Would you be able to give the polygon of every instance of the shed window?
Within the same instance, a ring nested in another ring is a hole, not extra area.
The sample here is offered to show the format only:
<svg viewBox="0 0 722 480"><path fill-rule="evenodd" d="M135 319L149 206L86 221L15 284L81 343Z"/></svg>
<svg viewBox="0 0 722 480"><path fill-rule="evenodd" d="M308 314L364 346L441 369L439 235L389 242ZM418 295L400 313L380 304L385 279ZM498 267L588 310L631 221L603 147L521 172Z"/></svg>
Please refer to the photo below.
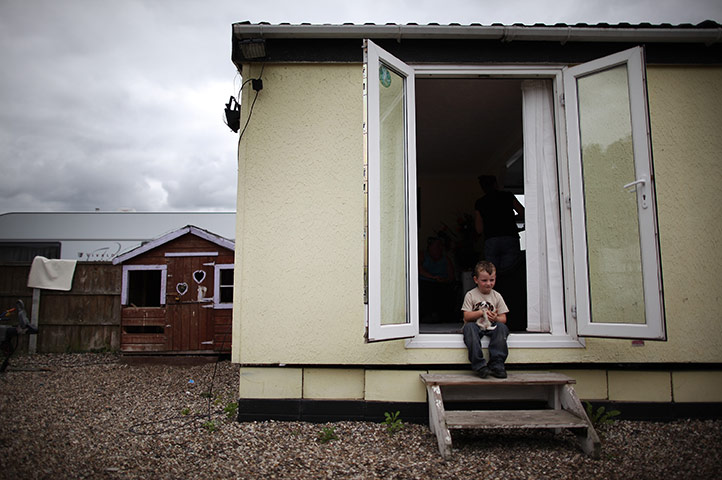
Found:
<svg viewBox="0 0 722 480"><path fill-rule="evenodd" d="M123 267L123 273L121 303L131 307L146 308L159 307L165 304L166 272L168 268L164 265L129 265Z"/></svg>
<svg viewBox="0 0 722 480"><path fill-rule="evenodd" d="M220 264L215 266L214 304L215 308L232 308L234 287L234 264Z"/></svg>

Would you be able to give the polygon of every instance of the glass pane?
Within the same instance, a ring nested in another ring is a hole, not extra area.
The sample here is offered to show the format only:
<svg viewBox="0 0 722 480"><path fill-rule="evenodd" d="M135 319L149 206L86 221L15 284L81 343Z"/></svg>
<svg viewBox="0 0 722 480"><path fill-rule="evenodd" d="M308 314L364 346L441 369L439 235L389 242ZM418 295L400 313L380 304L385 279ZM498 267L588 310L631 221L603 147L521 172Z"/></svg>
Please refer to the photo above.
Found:
<svg viewBox="0 0 722 480"><path fill-rule="evenodd" d="M381 273L381 325L408 323L407 306L408 289L407 276L406 203L405 132L404 78L382 63L379 68L380 146L380 189L381 193L380 232L380 258L383 269Z"/></svg>
<svg viewBox="0 0 722 480"><path fill-rule="evenodd" d="M220 296L219 303L232 303L233 301L233 287L231 286L224 286L220 287Z"/></svg>
<svg viewBox="0 0 722 480"><path fill-rule="evenodd" d="M161 270L132 270L128 272L128 305L135 307L160 307L161 285L162 274Z"/></svg>
<svg viewBox="0 0 722 480"><path fill-rule="evenodd" d="M234 269L229 268L227 269L220 269L220 286L232 286L234 282Z"/></svg>
<svg viewBox="0 0 722 480"><path fill-rule="evenodd" d="M640 239L636 195L623 190L623 185L635 181L635 175L627 68L623 65L578 79L579 118L588 250L591 321L595 323L623 323L646 324L641 264Z"/></svg>

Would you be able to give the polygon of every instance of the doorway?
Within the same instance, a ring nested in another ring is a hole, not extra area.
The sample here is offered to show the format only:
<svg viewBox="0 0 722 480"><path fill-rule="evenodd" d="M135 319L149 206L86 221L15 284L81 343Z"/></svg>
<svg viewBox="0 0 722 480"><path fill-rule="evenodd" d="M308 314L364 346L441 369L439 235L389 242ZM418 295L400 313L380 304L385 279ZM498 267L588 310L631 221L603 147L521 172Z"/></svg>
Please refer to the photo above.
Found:
<svg viewBox="0 0 722 480"><path fill-rule="evenodd" d="M428 245L441 243L444 254L453 267L453 280L441 287L419 279L419 301L420 333L459 333L463 323L460 309L465 292L475 287L472 278L473 266L483 258L484 238L475 231L475 201L484 195L477 178L481 175L494 175L501 189L512 193L525 206L524 186L522 78L456 78L416 77L416 127L418 227L418 240L421 262ZM508 324L512 332L525 332L527 325L527 292L524 223L518 224L521 252L513 266L497 270L496 290L502 294L509 308Z"/></svg>

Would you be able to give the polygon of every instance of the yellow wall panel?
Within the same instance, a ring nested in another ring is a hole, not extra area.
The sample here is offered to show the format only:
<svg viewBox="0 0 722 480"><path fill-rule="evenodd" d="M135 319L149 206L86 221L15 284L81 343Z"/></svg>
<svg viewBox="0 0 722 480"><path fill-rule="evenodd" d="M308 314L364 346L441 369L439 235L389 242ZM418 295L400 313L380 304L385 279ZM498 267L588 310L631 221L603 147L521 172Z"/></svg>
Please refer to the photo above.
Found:
<svg viewBox="0 0 722 480"><path fill-rule="evenodd" d="M672 401L671 392L671 376L670 372L654 372L608 371L609 393L609 400L616 401L668 402Z"/></svg>
<svg viewBox="0 0 722 480"><path fill-rule="evenodd" d="M409 371L379 370L368 370L366 373L366 394L365 399L371 401L423 402L426 402L426 391L419 375L427 372L422 370L417 371L413 370Z"/></svg>
<svg viewBox="0 0 722 480"><path fill-rule="evenodd" d="M577 381L573 386L579 398L586 400L606 400L608 395L607 382L607 376L606 371L600 370L553 370L557 373L560 373L569 376Z"/></svg>
<svg viewBox="0 0 722 480"><path fill-rule="evenodd" d="M683 372L673 372L672 377L674 402L722 402L722 372L718 372L687 371Z"/></svg>
<svg viewBox="0 0 722 480"><path fill-rule="evenodd" d="M302 369L294 368L252 368L241 368L239 388L240 398L261 398L288 399L301 398L302 390Z"/></svg>
<svg viewBox="0 0 722 480"><path fill-rule="evenodd" d="M309 368L304 370L303 387L303 398L310 399L364 399L364 392L365 375L363 369L323 369Z"/></svg>

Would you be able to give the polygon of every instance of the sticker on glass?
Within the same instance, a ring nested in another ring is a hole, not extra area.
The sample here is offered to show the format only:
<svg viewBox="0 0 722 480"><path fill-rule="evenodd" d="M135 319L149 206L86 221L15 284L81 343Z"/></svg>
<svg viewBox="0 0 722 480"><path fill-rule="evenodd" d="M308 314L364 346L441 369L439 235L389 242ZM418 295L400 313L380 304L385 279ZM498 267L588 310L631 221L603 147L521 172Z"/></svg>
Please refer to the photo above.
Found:
<svg viewBox="0 0 722 480"><path fill-rule="evenodd" d="M390 86L391 82L391 75L389 71L384 65L380 65L379 70L379 78L380 82L383 86L387 88Z"/></svg>

